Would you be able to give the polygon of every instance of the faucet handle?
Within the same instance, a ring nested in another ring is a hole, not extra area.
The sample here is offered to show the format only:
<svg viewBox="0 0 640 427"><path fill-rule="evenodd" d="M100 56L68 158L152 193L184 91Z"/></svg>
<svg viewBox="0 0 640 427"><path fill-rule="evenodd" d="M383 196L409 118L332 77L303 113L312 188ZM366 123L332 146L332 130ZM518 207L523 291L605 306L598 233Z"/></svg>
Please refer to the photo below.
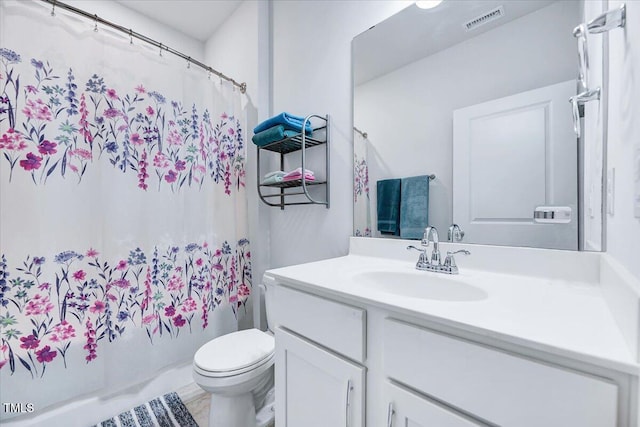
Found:
<svg viewBox="0 0 640 427"><path fill-rule="evenodd" d="M412 249L420 252L423 254L426 254L427 250L425 249L418 248L412 245L410 245L405 249L410 250Z"/></svg>
<svg viewBox="0 0 640 427"><path fill-rule="evenodd" d="M470 251L463 249L462 250L454 251L447 251L447 255L448 257L452 255L459 254L457 253L462 253L465 255L470 255L471 253Z"/></svg>
<svg viewBox="0 0 640 427"><path fill-rule="evenodd" d="M454 268L457 272L457 267L454 256L456 254L461 253L465 255L470 255L471 253L470 251L463 249L462 250L454 251L447 251L447 255L444 262L444 266Z"/></svg>
<svg viewBox="0 0 640 427"><path fill-rule="evenodd" d="M427 250L418 248L412 245L410 245L405 249L410 250L412 249L420 252L418 263L420 265L428 264L427 259Z"/></svg>

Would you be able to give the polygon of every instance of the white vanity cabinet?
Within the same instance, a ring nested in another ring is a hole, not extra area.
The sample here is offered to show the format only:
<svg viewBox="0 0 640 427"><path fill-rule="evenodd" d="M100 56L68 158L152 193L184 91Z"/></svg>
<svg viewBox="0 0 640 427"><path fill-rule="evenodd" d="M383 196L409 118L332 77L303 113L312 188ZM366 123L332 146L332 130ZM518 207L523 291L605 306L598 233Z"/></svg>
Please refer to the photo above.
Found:
<svg viewBox="0 0 640 427"><path fill-rule="evenodd" d="M276 387L276 426L281 427L365 427L365 378L366 368L361 364L364 360L365 332L365 310L279 286L274 289L275 295L273 302L277 315L275 319L276 363L275 375Z"/></svg>
<svg viewBox="0 0 640 427"><path fill-rule="evenodd" d="M276 351L276 426L281 427L390 427L413 426L460 427L497 426L516 427L636 427L632 420L633 410L629 403L635 392L632 377L608 369L595 368L567 359L556 358L507 345L505 351L495 339L487 346L488 338L448 327L445 334L436 323L360 299L343 299L338 295L315 289L309 292L278 283L274 288Z"/></svg>
<svg viewBox="0 0 640 427"><path fill-rule="evenodd" d="M455 412L434 401L413 392L399 385L389 383L385 383L384 400L388 402L387 413L387 427L429 427L433 426L444 427L474 427L487 426L463 415Z"/></svg>
<svg viewBox="0 0 640 427"><path fill-rule="evenodd" d="M609 380L557 367L438 333L434 331L386 318L384 326L384 372L389 377L466 413L495 425L525 427L616 427L618 387Z"/></svg>

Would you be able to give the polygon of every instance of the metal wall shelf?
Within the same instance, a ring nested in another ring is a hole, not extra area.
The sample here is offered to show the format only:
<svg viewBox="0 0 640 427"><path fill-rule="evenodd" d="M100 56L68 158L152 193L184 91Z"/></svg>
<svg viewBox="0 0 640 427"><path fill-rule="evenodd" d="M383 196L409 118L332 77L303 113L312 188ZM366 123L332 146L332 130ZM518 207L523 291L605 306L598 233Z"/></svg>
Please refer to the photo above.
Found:
<svg viewBox="0 0 640 427"><path fill-rule="evenodd" d="M285 206L295 205L316 204L324 205L329 209L329 169L330 165L329 158L329 116L309 115L304 119L303 129L312 118L320 119L324 124L313 128L313 132L309 135L302 133L262 146L257 146L257 185L259 197L267 205L284 209ZM262 150L279 154L280 162L280 171L285 169L285 155L296 152L300 152L300 166L304 172L306 168L306 151L310 148L316 147L324 145L325 169L325 180L319 180L309 181L304 178L296 180L267 184L261 184L262 175L260 158ZM308 187L325 187L325 200L316 200L309 194ZM279 198L279 203L274 203L266 199ZM274 189L278 192L270 192Z"/></svg>

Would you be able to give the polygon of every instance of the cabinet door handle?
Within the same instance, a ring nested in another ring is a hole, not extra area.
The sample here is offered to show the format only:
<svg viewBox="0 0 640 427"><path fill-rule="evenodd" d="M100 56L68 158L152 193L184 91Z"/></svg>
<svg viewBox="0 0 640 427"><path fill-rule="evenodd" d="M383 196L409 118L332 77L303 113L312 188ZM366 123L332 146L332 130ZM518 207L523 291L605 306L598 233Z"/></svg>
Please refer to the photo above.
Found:
<svg viewBox="0 0 640 427"><path fill-rule="evenodd" d="M393 407L393 403L391 401L388 406L387 426L388 427L392 427L393 423L393 418L395 414L395 411Z"/></svg>
<svg viewBox="0 0 640 427"><path fill-rule="evenodd" d="M351 392L353 389L353 387L350 379L347 383L346 404L345 408L346 412L345 414L346 418L346 422L345 423L346 427L350 427L350 418Z"/></svg>

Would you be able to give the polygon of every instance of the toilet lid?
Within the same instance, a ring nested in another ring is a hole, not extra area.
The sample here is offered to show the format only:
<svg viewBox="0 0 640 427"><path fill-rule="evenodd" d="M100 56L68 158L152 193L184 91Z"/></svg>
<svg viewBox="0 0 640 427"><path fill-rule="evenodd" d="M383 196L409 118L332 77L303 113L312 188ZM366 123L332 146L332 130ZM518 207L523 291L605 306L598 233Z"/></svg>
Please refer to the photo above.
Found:
<svg viewBox="0 0 640 427"><path fill-rule="evenodd" d="M210 341L201 347L196 353L194 357L194 364L200 369L211 372L222 372L239 370L259 363L269 356L273 354L275 346L273 337L255 328L231 333L219 337Z"/></svg>

